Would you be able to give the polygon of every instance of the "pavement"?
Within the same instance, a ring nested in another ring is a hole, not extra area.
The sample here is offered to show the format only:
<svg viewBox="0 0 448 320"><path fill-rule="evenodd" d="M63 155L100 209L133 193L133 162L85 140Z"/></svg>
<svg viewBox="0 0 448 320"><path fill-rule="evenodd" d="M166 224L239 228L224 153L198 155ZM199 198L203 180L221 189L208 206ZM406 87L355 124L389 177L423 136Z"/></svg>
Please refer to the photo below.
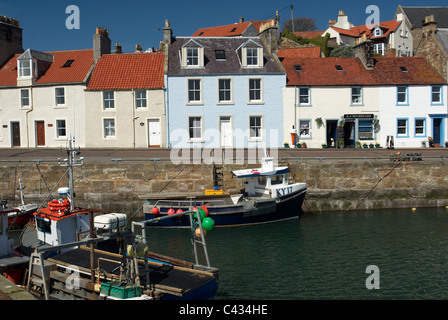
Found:
<svg viewBox="0 0 448 320"><path fill-rule="evenodd" d="M80 157L84 157L85 163L110 163L114 161L177 161L186 159L193 163L202 157L204 159L209 159L212 155L217 159L222 159L221 154L221 149L210 150L210 149L199 150L197 149L178 152L177 150L165 149L81 149ZM323 149L301 148L297 149L287 148L278 148L277 153L279 159L295 159L299 158L320 160L329 159L340 159L342 160L371 158L376 159L389 159L390 155L399 152L403 155L409 153L421 153L423 158L432 159L442 159L448 156L448 148L384 149L386 148L374 149L357 149L353 148L337 149L333 148ZM60 149L42 148L10 148L6 149L0 149L0 162L37 162L41 161L50 162L54 162L67 158L67 154L65 150ZM244 156L245 159L253 159L257 158L257 150L246 150L237 149L233 151L233 159L240 159ZM275 152L270 152L271 155L275 155ZM259 153L264 151L258 150Z"/></svg>

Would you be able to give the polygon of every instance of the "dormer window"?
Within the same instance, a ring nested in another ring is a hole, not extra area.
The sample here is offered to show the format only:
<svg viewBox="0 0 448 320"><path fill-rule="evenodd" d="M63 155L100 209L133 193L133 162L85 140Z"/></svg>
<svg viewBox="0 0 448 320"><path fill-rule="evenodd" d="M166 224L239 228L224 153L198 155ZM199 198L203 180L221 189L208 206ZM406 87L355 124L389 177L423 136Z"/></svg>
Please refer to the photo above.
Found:
<svg viewBox="0 0 448 320"><path fill-rule="evenodd" d="M237 51L241 58L241 64L243 68L258 68L263 67L263 47L257 43L252 40L249 40L241 46Z"/></svg>
<svg viewBox="0 0 448 320"><path fill-rule="evenodd" d="M32 61L31 59L27 59L25 60L20 60L18 61L19 67L19 77L30 77L32 73L32 67L31 69Z"/></svg>
<svg viewBox="0 0 448 320"><path fill-rule="evenodd" d="M383 35L383 31L378 27L376 29L375 27L374 33L374 37L378 37Z"/></svg>
<svg viewBox="0 0 448 320"><path fill-rule="evenodd" d="M190 40L182 47L181 52L181 64L183 68L199 68L204 66L204 52L203 48L199 43L194 40Z"/></svg>
<svg viewBox="0 0 448 320"><path fill-rule="evenodd" d="M198 66L199 61L198 54L198 48L188 48L186 49L187 53L187 66Z"/></svg>

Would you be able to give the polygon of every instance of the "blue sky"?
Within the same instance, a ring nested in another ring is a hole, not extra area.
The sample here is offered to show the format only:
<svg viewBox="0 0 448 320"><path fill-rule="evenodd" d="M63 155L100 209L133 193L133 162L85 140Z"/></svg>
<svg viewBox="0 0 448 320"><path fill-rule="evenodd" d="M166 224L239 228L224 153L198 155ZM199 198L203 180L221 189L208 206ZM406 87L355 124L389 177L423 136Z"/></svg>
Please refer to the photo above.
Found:
<svg viewBox="0 0 448 320"><path fill-rule="evenodd" d="M239 17L243 17L247 20L261 20L273 18L277 9L279 11L281 22L291 17L290 3L294 5L294 17L302 16L315 18L319 30L324 30L328 25L328 20L336 18L339 10L344 10L353 24L364 25L369 14L365 13L368 5L377 5L380 10L380 21L392 20L398 5L407 6L447 6L446 0L320 0L299 1L295 0L260 0L256 1L238 0L215 1L211 0L173 0L169 1L139 0L104 0L0 0L0 14L20 20L20 24L23 29L23 43L24 49L30 48L43 51L71 50L92 48L92 38L96 27L108 28L113 47L116 42L121 43L124 52L132 52L138 42L144 49L158 46L162 36L161 30L164 26L165 19L169 19L175 36L189 36L199 28L230 24L238 21ZM68 5L77 5L80 11L80 29L66 29L66 20L70 15L65 13Z"/></svg>

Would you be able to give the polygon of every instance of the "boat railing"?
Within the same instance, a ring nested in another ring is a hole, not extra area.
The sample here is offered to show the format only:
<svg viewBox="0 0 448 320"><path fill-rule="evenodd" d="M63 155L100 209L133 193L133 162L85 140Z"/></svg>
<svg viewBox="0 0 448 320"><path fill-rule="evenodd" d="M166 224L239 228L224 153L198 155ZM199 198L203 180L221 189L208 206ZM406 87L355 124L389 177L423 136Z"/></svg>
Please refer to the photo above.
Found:
<svg viewBox="0 0 448 320"><path fill-rule="evenodd" d="M209 204L213 206L223 206L228 204L225 200L198 200L192 199L190 200L159 200L158 199L154 206L161 207L183 208L186 207L191 208L196 207L200 207L204 205Z"/></svg>
<svg viewBox="0 0 448 320"><path fill-rule="evenodd" d="M146 229L156 223L160 221L168 219L172 219L182 215L188 215L190 220L190 224L192 229L192 242L194 251L195 259L195 263L197 267L205 267L200 264L197 246L197 244L203 245L202 246L206 262L206 267L211 269L205 238L205 235L201 220L200 218L196 219L194 218L194 214L199 215L198 210L190 210L187 211L170 215L158 217L142 221L132 221L131 230L133 234L137 234L136 231L136 227L141 227L141 242L147 243L147 238Z"/></svg>

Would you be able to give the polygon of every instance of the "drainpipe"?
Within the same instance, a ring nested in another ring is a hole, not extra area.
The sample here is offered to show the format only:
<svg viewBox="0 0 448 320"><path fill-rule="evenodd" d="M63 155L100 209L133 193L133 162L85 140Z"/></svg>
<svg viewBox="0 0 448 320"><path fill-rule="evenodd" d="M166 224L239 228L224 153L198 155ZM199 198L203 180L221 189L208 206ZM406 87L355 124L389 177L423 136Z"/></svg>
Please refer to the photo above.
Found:
<svg viewBox="0 0 448 320"><path fill-rule="evenodd" d="M132 100L133 98L132 107L132 114L133 124L132 128L133 136L133 148L137 147L136 146L135 138L135 119L136 121L135 114L135 91L136 90L132 89Z"/></svg>
<svg viewBox="0 0 448 320"><path fill-rule="evenodd" d="M165 74L165 79L166 87L164 88L165 94L165 105L166 125L166 142L167 148L171 148L170 139L170 131L169 108L169 97L168 86L169 88L167 81L168 80L166 75Z"/></svg>
<svg viewBox="0 0 448 320"><path fill-rule="evenodd" d="M29 113L33 111L33 104L34 98L33 93L33 89L34 88L30 87L30 105L31 109L26 112L26 124L27 142L27 148L29 148L29 130L28 117Z"/></svg>

